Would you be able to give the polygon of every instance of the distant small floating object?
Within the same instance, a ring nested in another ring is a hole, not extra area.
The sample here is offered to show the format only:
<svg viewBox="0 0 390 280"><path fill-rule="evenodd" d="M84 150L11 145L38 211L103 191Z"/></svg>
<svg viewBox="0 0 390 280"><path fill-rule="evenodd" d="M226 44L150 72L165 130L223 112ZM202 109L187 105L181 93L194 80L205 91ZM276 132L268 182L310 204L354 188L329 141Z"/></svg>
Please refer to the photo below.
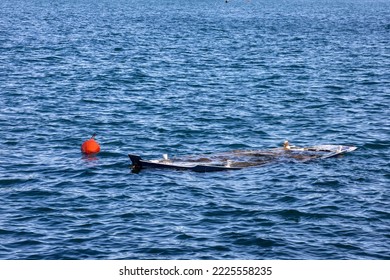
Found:
<svg viewBox="0 0 390 280"><path fill-rule="evenodd" d="M96 142L94 138L95 138L96 134L93 134L91 138L88 140L84 141L82 145L81 144L81 149L82 153L87 154L95 154L100 152L100 145Z"/></svg>

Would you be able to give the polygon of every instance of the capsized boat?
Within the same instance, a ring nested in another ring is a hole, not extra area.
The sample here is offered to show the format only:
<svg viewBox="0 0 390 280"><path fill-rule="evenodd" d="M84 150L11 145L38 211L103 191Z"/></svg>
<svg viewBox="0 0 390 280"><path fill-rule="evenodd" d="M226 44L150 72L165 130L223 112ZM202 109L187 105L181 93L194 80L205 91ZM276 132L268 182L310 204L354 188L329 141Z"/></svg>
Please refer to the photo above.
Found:
<svg viewBox="0 0 390 280"><path fill-rule="evenodd" d="M165 154L162 159L149 160L145 160L138 155L128 154L132 164L132 168L134 172L138 172L142 169L147 168L154 168L184 170L188 170L198 172L209 172L233 170L238 170L245 167L258 166L274 162L282 162L291 161L306 162L311 160L328 158L351 152L358 148L354 146L336 145L319 145L307 147L298 147L291 145L285 140L283 147L266 150L238 150L210 155L187 156L178 158L171 159Z"/></svg>

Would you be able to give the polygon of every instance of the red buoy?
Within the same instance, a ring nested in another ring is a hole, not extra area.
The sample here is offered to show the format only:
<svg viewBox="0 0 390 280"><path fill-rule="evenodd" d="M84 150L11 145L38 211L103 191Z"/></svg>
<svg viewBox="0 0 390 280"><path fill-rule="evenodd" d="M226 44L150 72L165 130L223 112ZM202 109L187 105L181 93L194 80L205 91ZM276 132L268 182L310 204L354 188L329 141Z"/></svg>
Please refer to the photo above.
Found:
<svg viewBox="0 0 390 280"><path fill-rule="evenodd" d="M81 149L82 153L89 154L94 154L99 152L100 150L100 145L96 142L94 138L95 138L96 134L93 134L91 138L88 140L87 140L82 144Z"/></svg>

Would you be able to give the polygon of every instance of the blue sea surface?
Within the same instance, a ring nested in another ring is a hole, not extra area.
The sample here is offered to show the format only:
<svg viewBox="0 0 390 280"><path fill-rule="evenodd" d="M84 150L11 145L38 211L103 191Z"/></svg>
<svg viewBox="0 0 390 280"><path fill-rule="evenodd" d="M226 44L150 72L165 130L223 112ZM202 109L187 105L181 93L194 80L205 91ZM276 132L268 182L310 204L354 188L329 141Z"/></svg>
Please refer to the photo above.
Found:
<svg viewBox="0 0 390 280"><path fill-rule="evenodd" d="M390 2L386 0L230 0L166 0L78 0L60 1L38 0L1 0L0 5L0 259L390 259ZM304 163L283 162L225 172L201 173L153 169L132 173L127 153L139 154L148 159L198 154L209 154L239 149L248 150L281 147L286 139L298 146L325 144L355 145L357 150L342 157ZM82 156L79 146L95 132L102 151L94 156Z"/></svg>

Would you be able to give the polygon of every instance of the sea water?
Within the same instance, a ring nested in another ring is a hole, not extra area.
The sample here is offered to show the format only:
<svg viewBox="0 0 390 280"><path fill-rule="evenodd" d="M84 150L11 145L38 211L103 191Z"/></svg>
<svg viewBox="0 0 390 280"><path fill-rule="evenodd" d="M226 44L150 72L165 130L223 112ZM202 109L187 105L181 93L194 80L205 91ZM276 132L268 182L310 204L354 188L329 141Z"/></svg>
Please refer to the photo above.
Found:
<svg viewBox="0 0 390 280"><path fill-rule="evenodd" d="M223 0L144 0L80 0L60 1L38 0L1 0L0 9L0 259L390 259L390 110L390 2L383 0L232 0L227 3ZM357 150L342 157L304 163L281 163L219 173L200 173L160 170L142 170L138 175L131 172L128 153L138 154L148 159L220 152L238 149L263 149L281 147L286 139L298 146L325 144L355 145ZM80 145L94 133L102 151L91 158L81 154Z"/></svg>

